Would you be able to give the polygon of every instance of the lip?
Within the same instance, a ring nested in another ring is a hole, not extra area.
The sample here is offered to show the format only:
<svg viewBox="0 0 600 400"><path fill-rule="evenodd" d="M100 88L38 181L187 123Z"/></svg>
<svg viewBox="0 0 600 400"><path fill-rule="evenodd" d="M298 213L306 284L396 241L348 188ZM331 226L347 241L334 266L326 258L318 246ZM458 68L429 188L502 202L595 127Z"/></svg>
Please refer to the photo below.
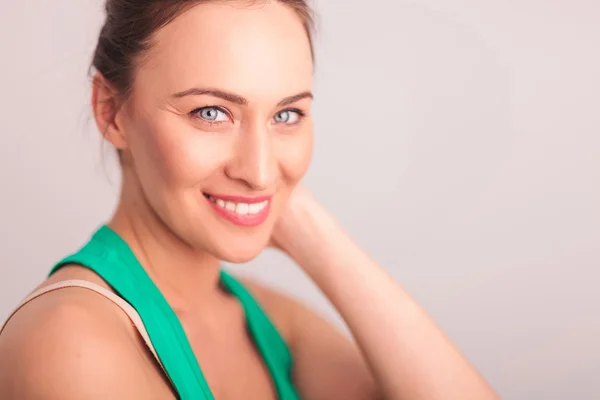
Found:
<svg viewBox="0 0 600 400"><path fill-rule="evenodd" d="M265 222L270 212L272 195L249 197L243 196L221 195L209 193L203 193L207 201L219 216L222 217L235 225L248 227L257 226ZM243 203L252 204L267 201L267 205L262 210L255 214L250 214L242 215L219 206L214 202L209 199L209 196L214 198L237 203Z"/></svg>

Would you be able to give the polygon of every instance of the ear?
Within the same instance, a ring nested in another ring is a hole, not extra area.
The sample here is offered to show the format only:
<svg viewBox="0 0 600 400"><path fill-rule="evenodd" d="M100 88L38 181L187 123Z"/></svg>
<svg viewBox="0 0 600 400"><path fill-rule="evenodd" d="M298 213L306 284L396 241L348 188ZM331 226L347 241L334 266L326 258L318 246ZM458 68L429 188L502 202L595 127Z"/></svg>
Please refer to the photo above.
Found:
<svg viewBox="0 0 600 400"><path fill-rule="evenodd" d="M92 106L95 119L98 128L101 134L118 150L122 150L127 148L127 142L120 116L121 106L117 94L117 92L107 80L100 73L96 73L93 78L92 89Z"/></svg>

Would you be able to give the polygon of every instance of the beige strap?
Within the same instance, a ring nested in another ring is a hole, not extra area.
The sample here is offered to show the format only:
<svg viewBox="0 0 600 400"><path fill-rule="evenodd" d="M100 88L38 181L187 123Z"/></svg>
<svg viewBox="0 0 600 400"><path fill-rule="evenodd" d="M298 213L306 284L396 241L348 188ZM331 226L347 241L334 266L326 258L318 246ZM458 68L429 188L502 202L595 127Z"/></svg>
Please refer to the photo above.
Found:
<svg viewBox="0 0 600 400"><path fill-rule="evenodd" d="M50 292L64 288L77 287L88 289L103 296L111 301L125 312L137 330L147 346L165 373L166 372L153 346L143 323L137 311L127 302L112 292L94 283L83 280L65 280L44 287L34 292L25 298L13 312L9 316L5 323L0 329L0 334L12 316L17 312L25 305L36 298Z"/></svg>

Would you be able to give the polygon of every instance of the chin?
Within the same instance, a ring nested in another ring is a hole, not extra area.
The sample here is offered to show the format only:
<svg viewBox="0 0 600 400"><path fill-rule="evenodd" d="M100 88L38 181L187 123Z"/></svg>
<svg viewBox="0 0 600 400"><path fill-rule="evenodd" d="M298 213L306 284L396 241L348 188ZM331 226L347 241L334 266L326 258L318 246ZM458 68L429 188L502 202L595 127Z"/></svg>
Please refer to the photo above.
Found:
<svg viewBox="0 0 600 400"><path fill-rule="evenodd" d="M252 260L258 256L267 244L254 242L255 243L228 243L219 245L217 250L213 253L214 256L221 260L229 263L240 264L248 262Z"/></svg>

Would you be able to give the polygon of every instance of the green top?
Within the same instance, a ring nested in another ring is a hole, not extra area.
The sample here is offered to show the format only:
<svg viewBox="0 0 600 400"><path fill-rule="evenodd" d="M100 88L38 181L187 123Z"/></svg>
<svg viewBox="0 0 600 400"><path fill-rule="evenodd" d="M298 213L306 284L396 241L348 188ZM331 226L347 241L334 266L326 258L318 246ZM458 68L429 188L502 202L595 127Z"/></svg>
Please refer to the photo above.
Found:
<svg viewBox="0 0 600 400"><path fill-rule="evenodd" d="M141 317L152 343L180 399L210 400L214 399L178 317L144 269L126 242L112 229L104 225L93 236L88 243L76 253L60 261L51 271L50 275L66 264L79 264L92 270L107 282L117 294L134 307ZM279 398L283 400L297 400L299 397L291 381L292 357L285 342L267 316L255 300L242 284L225 271L221 271L220 277L223 287L240 301L244 309L249 331L270 373Z"/></svg>

